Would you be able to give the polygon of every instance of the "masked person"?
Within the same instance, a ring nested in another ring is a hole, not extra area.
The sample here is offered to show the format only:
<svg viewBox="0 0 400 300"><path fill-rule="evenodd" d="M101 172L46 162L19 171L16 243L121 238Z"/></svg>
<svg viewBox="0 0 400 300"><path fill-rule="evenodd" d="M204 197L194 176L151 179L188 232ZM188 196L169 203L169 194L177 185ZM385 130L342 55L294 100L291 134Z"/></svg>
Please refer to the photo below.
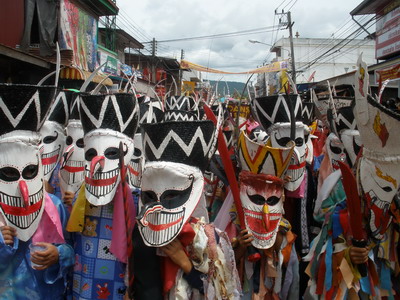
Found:
<svg viewBox="0 0 400 300"><path fill-rule="evenodd" d="M263 299L267 298L288 299L298 299L299 276L297 255L294 246L295 236L291 231L291 227L288 221L284 219L284 211L283 206L284 198L284 183L283 179L291 159L295 143L289 141L286 147L276 148L271 146L269 140L265 145L252 141L243 131L239 137L238 146L239 159L242 170L239 174L240 186L240 198L244 215L246 229L242 231L236 242L235 252L237 257L241 256L240 269L243 277L244 295L241 299Z"/></svg>
<svg viewBox="0 0 400 300"><path fill-rule="evenodd" d="M73 275L73 297L81 299L119 299L125 295L127 283L125 281L128 254L132 249L131 236L135 215L135 210L131 192L127 180L127 168L134 151L134 137L138 123L139 108L136 98L133 94L118 93L106 95L89 95L83 94L78 97L81 122L84 134L84 143L83 148L85 161L84 170L84 183L74 204L67 228L69 232L74 232L75 265Z"/></svg>
<svg viewBox="0 0 400 300"><path fill-rule="evenodd" d="M44 189L44 170L42 164L40 146L41 138L39 131L46 117L55 95L55 87L20 85L0 85L0 121L2 125L0 132L0 241L0 294L3 299L64 299L65 283L65 275L73 264L73 249L64 242L63 229L66 219L65 211L59 199L47 193ZM30 251L31 246L40 247L35 249Z"/></svg>
<svg viewBox="0 0 400 300"><path fill-rule="evenodd" d="M41 154L44 173L46 191L55 195L62 200L62 195L59 180L60 161L62 157L66 143L66 132L65 128L67 124L69 117L70 100L72 96L72 92L63 90L59 90L48 117L41 128L40 133L42 136L42 154Z"/></svg>
<svg viewBox="0 0 400 300"><path fill-rule="evenodd" d="M232 249L228 237L210 224L205 223L203 218L194 218L205 205L203 173L215 149L216 141L216 128L210 120L181 121L182 119L195 118L196 113L175 112L166 114L168 121L152 124L143 124L143 151L146 161L142 175L141 188L140 211L137 228L134 232L134 251L131 259L134 267L134 281L133 285L134 299L239 299L240 292ZM183 96L176 100L191 102Z"/></svg>

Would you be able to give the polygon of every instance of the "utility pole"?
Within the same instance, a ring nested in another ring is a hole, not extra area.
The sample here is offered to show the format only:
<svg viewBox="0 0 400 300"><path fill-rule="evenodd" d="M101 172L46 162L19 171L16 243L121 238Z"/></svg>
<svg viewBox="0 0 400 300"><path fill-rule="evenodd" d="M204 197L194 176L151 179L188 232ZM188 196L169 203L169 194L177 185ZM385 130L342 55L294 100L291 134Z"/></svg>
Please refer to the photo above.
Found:
<svg viewBox="0 0 400 300"><path fill-rule="evenodd" d="M176 91L177 96L178 95L181 95L182 91L182 80L183 72L180 66L179 71L179 91ZM184 51L185 50L181 49L181 62L184 58Z"/></svg>
<svg viewBox="0 0 400 300"><path fill-rule="evenodd" d="M282 12L280 13L275 12L276 15L286 15L287 19L287 23L286 24L289 31L290 46L291 52L290 50L291 57L292 77L293 82L296 83L296 77L295 60L294 51L293 38L292 29L294 22L292 22L291 17L291 11L285 12L282 10ZM282 24L281 20L280 19L280 24Z"/></svg>
<svg viewBox="0 0 400 300"><path fill-rule="evenodd" d="M156 46L156 42L155 38L153 38L152 43L152 50L151 67L151 78L153 82L156 82L156 71L155 64Z"/></svg>
<svg viewBox="0 0 400 300"><path fill-rule="evenodd" d="M296 83L296 75L295 64L294 49L293 40L292 27L294 23L292 23L291 18L291 11L287 12L288 24L290 41L291 55L292 73L292 78L294 83Z"/></svg>

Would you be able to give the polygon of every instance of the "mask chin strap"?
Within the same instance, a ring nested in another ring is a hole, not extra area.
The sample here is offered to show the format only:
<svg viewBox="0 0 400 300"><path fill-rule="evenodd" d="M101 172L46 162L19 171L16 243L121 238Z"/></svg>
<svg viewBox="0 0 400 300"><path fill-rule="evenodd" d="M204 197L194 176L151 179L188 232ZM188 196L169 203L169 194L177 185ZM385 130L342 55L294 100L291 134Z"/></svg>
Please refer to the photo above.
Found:
<svg viewBox="0 0 400 300"><path fill-rule="evenodd" d="M22 198L23 200L25 210L26 209L29 207L29 193L27 185L25 181L24 180L20 180L19 183L19 187Z"/></svg>
<svg viewBox="0 0 400 300"><path fill-rule="evenodd" d="M91 160L90 171L90 178L93 178L93 175L104 168L105 161L105 157L103 156L96 156Z"/></svg>

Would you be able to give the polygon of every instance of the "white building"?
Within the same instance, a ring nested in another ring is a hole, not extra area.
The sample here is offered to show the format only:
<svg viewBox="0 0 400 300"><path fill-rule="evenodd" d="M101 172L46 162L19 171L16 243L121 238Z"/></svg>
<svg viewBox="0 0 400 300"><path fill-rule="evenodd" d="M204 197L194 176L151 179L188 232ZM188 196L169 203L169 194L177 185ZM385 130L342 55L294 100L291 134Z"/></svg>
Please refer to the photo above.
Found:
<svg viewBox="0 0 400 300"><path fill-rule="evenodd" d="M356 70L356 63L359 55L363 52L363 59L369 66L377 62L375 58L375 41L367 39L356 39L350 40L330 38L325 39L305 38L294 38L293 40L296 76L296 83L317 82ZM277 53L276 60L290 59L290 38L280 38L269 51ZM291 68L291 63L288 67Z"/></svg>

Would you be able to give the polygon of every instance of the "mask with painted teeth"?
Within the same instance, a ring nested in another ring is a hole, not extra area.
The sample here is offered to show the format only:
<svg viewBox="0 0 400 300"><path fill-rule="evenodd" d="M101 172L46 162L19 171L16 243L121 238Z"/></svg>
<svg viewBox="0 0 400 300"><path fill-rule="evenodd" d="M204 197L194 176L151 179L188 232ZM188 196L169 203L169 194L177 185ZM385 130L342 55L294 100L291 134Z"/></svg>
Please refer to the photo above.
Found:
<svg viewBox="0 0 400 300"><path fill-rule="evenodd" d="M304 178L306 162L307 149L305 137L305 128L303 122L296 122L295 137L295 147L293 155L286 174L290 180L285 184L285 188L290 191L294 191L298 189ZM271 127L270 138L272 147L280 148L287 146L291 139L290 140L291 123L282 123L280 124L276 124Z"/></svg>
<svg viewBox="0 0 400 300"><path fill-rule="evenodd" d="M7 225L10 225L17 229L18 238L23 241L29 240L38 227L44 208L43 174L43 170L38 146L32 146L32 139L26 139L26 143L22 141L25 137L8 142L0 142L0 182L0 203L1 213L4 217ZM15 157L15 153L20 154L17 160L11 157Z"/></svg>
<svg viewBox="0 0 400 300"><path fill-rule="evenodd" d="M400 180L400 176L396 170L393 170L390 163L375 162L364 157L363 157L360 163L360 176L361 186L364 191L369 191L364 193L368 204L367 216L369 223L369 228L374 239L382 239L384 234L391 222L392 218L390 211L390 206L398 190L398 183Z"/></svg>
<svg viewBox="0 0 400 300"><path fill-rule="evenodd" d="M140 204L140 213L137 218L140 225L139 230L145 244L154 247L160 247L168 244L179 234L183 226L188 220L198 203L203 191L204 179L202 172L197 168L178 163L168 162L148 162L142 174L142 190Z"/></svg>
<svg viewBox="0 0 400 300"><path fill-rule="evenodd" d="M279 223L282 218L284 212L283 205L284 194L283 189L283 181L275 176L262 174L256 174L246 171L241 171L240 175L240 196L244 213L246 227L254 237L252 245L259 249L266 249L270 248L274 245L279 227Z"/></svg>
<svg viewBox="0 0 400 300"><path fill-rule="evenodd" d="M44 170L44 179L49 181L53 171L60 160L62 154L64 150L66 138L65 131L59 123L51 121L46 121L42 127L40 131L42 138L42 162Z"/></svg>
<svg viewBox="0 0 400 300"><path fill-rule="evenodd" d="M85 181L86 197L89 202L94 205L106 205L112 201L116 192L118 185L121 181L119 160L121 155L123 155L124 166L128 165L133 153L134 148L132 139L127 138L125 135L111 130L104 129L100 130L94 130L85 136L85 158L86 162L85 171ZM119 148L115 146L120 144L121 142L123 146L123 153L121 154Z"/></svg>
<svg viewBox="0 0 400 300"><path fill-rule="evenodd" d="M78 120L70 120L66 128L66 145L61 162L60 173L60 183L61 189L65 192L67 191L75 193L79 190L84 180L84 144L83 137L84 135L81 122Z"/></svg>

